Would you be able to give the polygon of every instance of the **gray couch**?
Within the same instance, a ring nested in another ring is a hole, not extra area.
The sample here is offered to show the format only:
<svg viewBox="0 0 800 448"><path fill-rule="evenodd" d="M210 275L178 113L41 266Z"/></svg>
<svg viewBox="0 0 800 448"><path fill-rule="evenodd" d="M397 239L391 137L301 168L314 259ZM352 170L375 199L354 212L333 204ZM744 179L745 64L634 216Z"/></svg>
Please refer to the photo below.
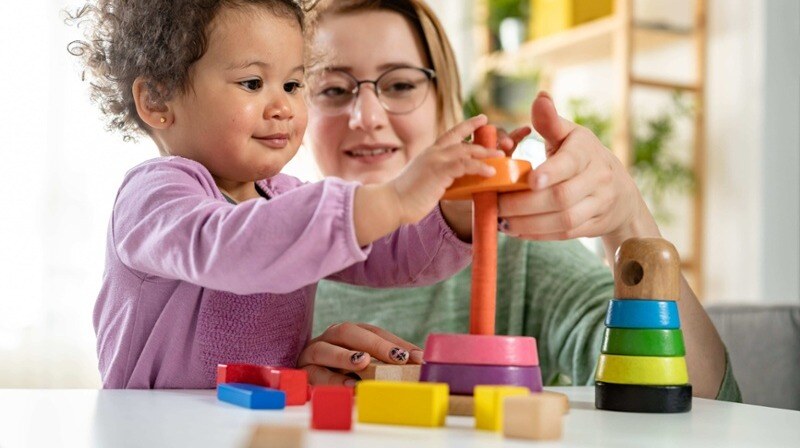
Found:
<svg viewBox="0 0 800 448"><path fill-rule="evenodd" d="M708 306L707 310L727 347L733 367L733 371L741 390L744 403L789 409L800 410L800 305L763 306L743 305Z"/></svg>

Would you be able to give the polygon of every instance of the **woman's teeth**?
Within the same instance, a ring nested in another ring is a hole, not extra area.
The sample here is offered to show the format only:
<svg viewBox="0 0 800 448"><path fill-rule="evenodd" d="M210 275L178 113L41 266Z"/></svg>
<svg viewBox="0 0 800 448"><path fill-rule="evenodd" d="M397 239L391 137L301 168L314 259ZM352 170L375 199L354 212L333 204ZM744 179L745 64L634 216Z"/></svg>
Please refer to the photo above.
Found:
<svg viewBox="0 0 800 448"><path fill-rule="evenodd" d="M365 149L353 150L347 152L353 156L359 157L372 156L376 156L388 153L393 152L394 148L383 148L379 149L373 149L371 150Z"/></svg>

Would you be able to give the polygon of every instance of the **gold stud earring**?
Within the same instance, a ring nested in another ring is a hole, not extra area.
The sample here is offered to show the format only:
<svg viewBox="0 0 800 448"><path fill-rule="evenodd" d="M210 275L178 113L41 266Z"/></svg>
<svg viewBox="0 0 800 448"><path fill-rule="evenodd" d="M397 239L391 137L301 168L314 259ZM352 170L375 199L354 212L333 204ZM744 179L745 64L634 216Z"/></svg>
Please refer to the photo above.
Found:
<svg viewBox="0 0 800 448"><path fill-rule="evenodd" d="M160 116L160 123L162 123L162 124L166 122L166 118L162 116L161 118Z"/></svg>

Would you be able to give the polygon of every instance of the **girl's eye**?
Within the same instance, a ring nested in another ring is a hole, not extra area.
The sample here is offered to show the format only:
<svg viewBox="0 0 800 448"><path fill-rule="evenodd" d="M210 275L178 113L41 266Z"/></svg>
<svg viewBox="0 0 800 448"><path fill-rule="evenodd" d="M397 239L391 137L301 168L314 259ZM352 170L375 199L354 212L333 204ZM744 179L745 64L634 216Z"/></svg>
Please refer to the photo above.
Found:
<svg viewBox="0 0 800 448"><path fill-rule="evenodd" d="M239 84L243 86L246 89L252 91L259 90L263 85L263 81L260 79L252 79L248 80L242 81Z"/></svg>
<svg viewBox="0 0 800 448"><path fill-rule="evenodd" d="M297 81L292 81L285 83L283 86L285 92L290 93L295 93L299 90L303 88L304 86L303 84Z"/></svg>

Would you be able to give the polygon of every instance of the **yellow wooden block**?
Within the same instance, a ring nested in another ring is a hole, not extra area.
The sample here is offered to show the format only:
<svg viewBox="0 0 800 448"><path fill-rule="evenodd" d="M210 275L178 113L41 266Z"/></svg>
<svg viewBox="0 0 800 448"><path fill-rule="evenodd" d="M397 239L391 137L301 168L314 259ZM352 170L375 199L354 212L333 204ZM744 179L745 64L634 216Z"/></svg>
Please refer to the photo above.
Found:
<svg viewBox="0 0 800 448"><path fill-rule="evenodd" d="M526 387L512 386L501 386L479 385L474 387L474 394L475 426L478 429L493 431L499 431L502 429L503 416L503 401L506 397L530 394L530 390Z"/></svg>
<svg viewBox="0 0 800 448"><path fill-rule="evenodd" d="M589 21L612 14L613 10L613 0L531 0L532 11L530 37L534 39L557 33Z"/></svg>
<svg viewBox="0 0 800 448"><path fill-rule="evenodd" d="M448 410L449 388L446 383L421 383L369 380L363 380L356 385L358 421L362 423L370 423L434 427L443 426Z"/></svg>
<svg viewBox="0 0 800 448"><path fill-rule="evenodd" d="M502 431L504 436L537 440L559 440L562 435L563 413L563 403L560 397L554 394L535 393L527 396L517 396L507 397L503 402L504 415Z"/></svg>
<svg viewBox="0 0 800 448"><path fill-rule="evenodd" d="M688 383L688 373L684 357L662 357L632 356L601 354L598 363L596 377L597 381L619 384L658 385L682 385Z"/></svg>

